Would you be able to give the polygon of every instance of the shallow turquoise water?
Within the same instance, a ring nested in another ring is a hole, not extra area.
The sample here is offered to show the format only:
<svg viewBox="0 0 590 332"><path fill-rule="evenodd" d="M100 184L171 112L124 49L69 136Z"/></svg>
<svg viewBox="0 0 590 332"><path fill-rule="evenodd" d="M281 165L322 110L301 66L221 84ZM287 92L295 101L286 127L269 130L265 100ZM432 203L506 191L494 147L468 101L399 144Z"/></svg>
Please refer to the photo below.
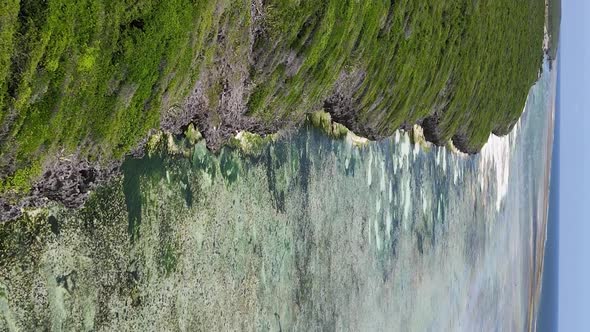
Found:
<svg viewBox="0 0 590 332"><path fill-rule="evenodd" d="M346 140L333 140L310 126L267 146L255 157L226 147L217 156L208 152L202 143L190 148L190 157L159 155L125 162L123 179L98 191L84 209L77 212L55 207L49 216L39 215L38 242L25 250L20 242L6 246L18 263L0 273L0 328L70 330L404 330L425 331L458 330L523 330L528 322L532 233L545 166L549 82L548 69L531 92L524 117L513 133L504 139L494 138L479 156L467 157L434 146L427 151L411 144L408 135L399 133L385 140L358 147Z"/></svg>

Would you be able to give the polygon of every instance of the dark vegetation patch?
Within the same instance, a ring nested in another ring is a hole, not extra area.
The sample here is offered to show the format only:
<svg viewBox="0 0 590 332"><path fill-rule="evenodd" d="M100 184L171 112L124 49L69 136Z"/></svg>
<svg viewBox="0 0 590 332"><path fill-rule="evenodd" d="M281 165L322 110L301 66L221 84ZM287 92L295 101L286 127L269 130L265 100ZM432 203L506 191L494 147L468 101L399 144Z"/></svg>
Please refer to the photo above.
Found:
<svg viewBox="0 0 590 332"><path fill-rule="evenodd" d="M60 233L60 228L59 223L56 217L52 215L51 214L48 218L48 222L50 225L51 230L55 235L59 235Z"/></svg>
<svg viewBox="0 0 590 332"><path fill-rule="evenodd" d="M451 139L465 152L478 152L492 131L501 135L509 131L520 116L529 88L536 81L541 62L544 15L544 0L414 0L384 1L239 0L230 2L213 0L80 0L4 0L0 5L0 195L20 198L29 193L56 156L73 155L96 166L120 159L140 144L151 128L161 127L176 133L193 121L206 138L208 147L217 150L230 136L243 129L265 134L303 121L305 114L323 108L357 133L375 139L392 134L395 129L419 122L431 127L429 140L442 144Z"/></svg>

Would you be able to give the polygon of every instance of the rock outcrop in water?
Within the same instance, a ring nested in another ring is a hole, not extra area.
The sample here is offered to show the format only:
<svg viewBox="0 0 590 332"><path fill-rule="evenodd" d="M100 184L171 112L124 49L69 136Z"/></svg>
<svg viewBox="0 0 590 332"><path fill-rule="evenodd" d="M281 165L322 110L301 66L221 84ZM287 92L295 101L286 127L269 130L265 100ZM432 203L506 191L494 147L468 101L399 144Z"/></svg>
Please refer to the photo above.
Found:
<svg viewBox="0 0 590 332"><path fill-rule="evenodd" d="M87 161L79 160L75 157L71 157L71 159L61 158L48 167L48 168L36 182L30 192L26 197L6 197L0 198L0 221L15 219L21 216L23 209L35 208L44 206L50 201L61 203L68 208L79 208L85 203L91 191L98 186L107 182L114 176L119 174L120 163L114 162L105 167L90 163Z"/></svg>

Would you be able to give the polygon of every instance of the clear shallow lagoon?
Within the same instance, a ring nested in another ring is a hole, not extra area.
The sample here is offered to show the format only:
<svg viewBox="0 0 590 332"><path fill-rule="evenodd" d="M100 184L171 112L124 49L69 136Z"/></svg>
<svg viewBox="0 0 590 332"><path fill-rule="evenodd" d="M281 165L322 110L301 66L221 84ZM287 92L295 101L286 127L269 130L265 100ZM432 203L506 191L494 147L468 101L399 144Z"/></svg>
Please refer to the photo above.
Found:
<svg viewBox="0 0 590 332"><path fill-rule="evenodd" d="M397 330L430 331L524 330L528 325L536 258L534 241L544 203L550 94L555 87L546 64L543 76L531 92L522 120L508 137L492 139L479 156L472 157L455 154L444 148L425 149L411 144L408 135L399 133L388 139L358 148L348 140L333 140L310 126L265 147L261 154L253 157L227 147L214 156L200 143L191 148L190 157L158 156L125 162L122 179L99 190L82 210L73 212L54 206L48 216L43 213L0 228L11 236L2 246L4 264L0 264L0 329L34 330L48 327L52 330L272 330Z"/></svg>

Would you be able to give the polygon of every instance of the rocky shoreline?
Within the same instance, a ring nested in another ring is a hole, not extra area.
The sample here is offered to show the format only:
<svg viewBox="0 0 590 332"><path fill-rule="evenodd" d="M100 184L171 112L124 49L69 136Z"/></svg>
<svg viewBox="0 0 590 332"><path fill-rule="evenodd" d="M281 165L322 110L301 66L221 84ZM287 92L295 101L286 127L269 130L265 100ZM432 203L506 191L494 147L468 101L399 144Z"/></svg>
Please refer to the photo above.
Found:
<svg viewBox="0 0 590 332"><path fill-rule="evenodd" d="M29 193L23 197L13 193L7 194L0 198L0 222L13 220L21 216L26 209L42 208L50 202L56 202L70 208L79 208L83 206L92 190L120 175L120 168L125 158L141 158L145 155L147 143L156 130L152 130L129 154L120 160L113 160L106 162L92 162L75 155L57 157L44 167L44 172L33 185ZM221 97L221 104L213 113L204 92L202 79L196 85L191 95L181 107L174 107L162 112L160 131L181 137L190 125L194 126L204 138L208 149L214 153L218 151L240 132L247 132L264 137L276 133L293 131L300 127L307 119L290 120L278 120L268 124L247 115L247 106L242 102L230 102L231 96L236 94L235 89L242 89L246 87L226 87ZM362 72L354 75L344 75L340 78L334 93L318 107L329 114L329 120L339 124L360 137L375 141L391 136L395 131L380 134L378 130L360 120L358 111L351 97L364 77ZM438 112L416 124L422 127L424 138L435 145L444 146L449 142L442 139L438 125ZM452 142L459 151L469 154L474 154L478 151L470 150L467 140L457 134ZM414 125L405 123L398 129L410 131Z"/></svg>
<svg viewBox="0 0 590 332"><path fill-rule="evenodd" d="M56 202L68 208L81 208L93 190L121 175L121 166L125 158L141 159L147 153L149 139L159 132L178 137L185 136L189 126L197 130L206 143L207 148L214 154L245 131L261 138L283 132L291 132L298 129L307 121L320 128L328 135L336 139L342 137L332 132L330 126L337 125L357 138L363 140L377 141L393 135L395 131L383 133L360 119L352 97L363 77L362 72L355 75L348 75L340 78L334 93L318 108L322 110L307 114L307 118L296 120L278 120L268 124L247 115L247 107L243 104L216 108L216 112L211 112L206 96L203 94L202 81L198 82L195 88L182 107L174 107L162 112L160 128L151 130L148 134L136 147L120 160L111 160L106 163L98 161L92 162L75 155L57 157L45 166L42 176L36 181L27 195L23 196L13 193L9 193L0 198L0 222L10 221L21 217L26 210L42 208L52 202ZM413 124L404 123L397 130L413 132L419 127L419 141L414 140L412 144L430 144L449 147L455 152L473 156L479 152L470 146L467 135L460 133L456 134L449 140L444 139L440 127L445 104L429 116ZM327 130L321 123L316 123L308 116L319 112L325 114L330 125ZM492 133L497 136L504 136L512 130L512 125L506 130L496 130ZM222 102L225 96L234 93L228 90L221 98Z"/></svg>
<svg viewBox="0 0 590 332"><path fill-rule="evenodd" d="M84 116L86 110L76 109L82 102L72 100L68 107L52 106L62 92L59 88L50 95L42 86L30 97L4 107L12 112L3 119L0 137L12 130L19 137L1 140L5 146L0 151L0 176L1 180L18 178L19 184L8 183L0 197L0 221L18 218L25 209L43 207L51 200L73 208L82 206L91 191L119 174L124 158L141 158L144 154L149 137L158 131L181 136L191 123L204 138L208 149L215 153L242 131L264 136L296 130L312 112L326 111L332 120L361 137L376 141L392 135L399 129L410 130L416 125L422 126L424 139L439 146L451 144L465 154L476 154L491 132L500 136L508 133L517 120L526 90L534 80L537 62L526 47L536 51L541 43L500 25L477 24L468 28L450 21L452 16L465 17L465 11L456 6L439 5L448 15L438 17L427 11L413 12L413 20L392 2L378 10L364 3L351 4L351 12L338 14L342 24L334 26L325 19L341 4L331 3L318 9L311 3L295 16L291 8L271 6L263 1L251 0L243 7L210 6L210 11L195 7L195 21L201 21L206 12L216 23L191 32L192 39L185 41L196 48L186 54L187 66L164 68L178 59L164 50L169 58L148 62L154 67L127 65L142 74L159 72L149 90L141 84L148 81L115 76L97 83L109 82L109 87L88 104L109 105L102 97L116 98L117 108L97 107L107 115L88 119L75 131L83 134L84 147L76 146L82 139L69 136L73 129L65 127L56 134L47 129L43 137L37 130L47 125L42 121L24 129L15 128L32 121L27 112L57 119L76 119ZM145 38L150 23L139 17L115 28L134 38ZM100 66L92 67L101 49L83 49L87 64L76 67L75 60L69 67L98 73ZM514 56L499 58L492 49L506 44L514 47ZM540 37L541 22L531 20L526 33ZM475 78L472 74L482 61L490 63L484 68L497 68ZM530 17L530 10L507 1L506 5L525 17ZM483 32L496 43L471 45ZM439 32L423 36L415 31L421 24ZM35 161L35 168L22 176L15 172L30 166ZM39 137L26 150L22 146L31 140L31 133ZM462 49L475 51L469 57L461 58ZM170 15L179 11L153 7ZM56 76L51 84L56 87L62 78ZM490 14L474 10L473 17ZM350 13L367 11L357 19ZM22 119L13 118L17 109L22 113ZM146 97L136 97L141 86ZM32 112L39 105L48 106L41 111ZM55 127L78 122L66 120ZM509 74L519 78L502 81ZM527 56L524 66L519 52ZM150 52L138 50L137 57ZM337 46L343 48L340 52L331 52ZM104 58L116 56L105 51ZM100 149L107 150L104 154L93 152ZM520 84L512 86L506 84L516 81ZM530 41L524 47L521 39ZM396 31L405 31L402 38ZM69 149L62 142L70 142Z"/></svg>
<svg viewBox="0 0 590 332"><path fill-rule="evenodd" d="M60 158L54 162L48 167L43 174L35 183L28 194L24 197L17 197L16 195L0 197L0 222L13 220L19 218L26 209L32 209L45 207L49 202L57 202L68 208L79 208L83 206L92 191L99 186L109 181L114 177L120 175L120 161L113 161L105 166L91 163L85 160L80 160L73 156L70 158Z"/></svg>
<svg viewBox="0 0 590 332"><path fill-rule="evenodd" d="M209 126L206 109L190 103L195 98L189 98L186 110L178 113L162 121L160 132L170 136L185 137L188 127L196 128L210 150L214 153L244 132L261 137L295 130L308 121L335 139L344 137L332 131L332 126L337 127L345 134L350 131L358 141L379 140L389 136L378 135L371 127L360 125L348 99L340 95L335 95L324 103L325 112L318 112L324 115L321 121L327 122L327 130L324 123L315 123L312 118L284 127L278 125L265 126L242 114L235 116L236 122L224 121L222 127ZM0 197L0 222L18 219L26 210L46 207L51 202L56 202L68 208L81 208L93 190L121 175L121 166L124 160L112 160L105 165L99 162L91 162L73 155L66 157L59 157L47 166L43 174L33 185L29 194L23 197L15 195ZM452 145L458 152L473 154L478 152L465 150L460 139L454 139L450 142L441 140L438 135L438 130L435 117L430 117L415 126L422 129L420 135L424 141L440 146ZM137 147L125 157L139 159L145 156L151 138L156 134L155 129L139 143ZM414 126L404 125L399 130L410 131L416 130ZM413 144L422 144L415 140ZM227 113L224 118L230 117Z"/></svg>
<svg viewBox="0 0 590 332"><path fill-rule="evenodd" d="M14 220L22 216L26 210L42 208L52 202L56 202L68 208L81 208L93 190L121 175L121 166L125 158L141 159L147 153L149 139L159 132L178 137L186 135L187 127L195 128L205 141L208 149L214 154L244 131L262 137L284 132L291 132L298 129L307 121L314 122L308 116L320 112L327 115L327 121L331 124L337 125L361 140L377 141L393 135L398 130L414 132L415 128L420 128L420 141L439 146L447 146L457 153L475 156L479 151L471 148L467 135L460 133L456 134L449 140L444 140L440 125L446 104L443 104L429 116L413 124L404 123L394 131L382 133L360 117L352 96L364 78L364 73L358 72L341 76L332 95L317 107L320 111L309 113L307 118L275 120L269 124L247 115L247 107L244 102L228 101L235 92L231 89L243 89L247 87L226 87L220 99L222 104L212 112L203 88L204 81L200 80L182 107L173 107L162 112L160 128L151 130L138 144L135 148L120 160L100 161L92 162L76 155L60 156L45 165L43 173L25 196L9 193L0 198L0 222ZM322 124L311 123L333 138L340 138L328 129L322 128ZM507 135L513 126L509 130L492 132L498 136ZM413 144L422 144L414 140Z"/></svg>

